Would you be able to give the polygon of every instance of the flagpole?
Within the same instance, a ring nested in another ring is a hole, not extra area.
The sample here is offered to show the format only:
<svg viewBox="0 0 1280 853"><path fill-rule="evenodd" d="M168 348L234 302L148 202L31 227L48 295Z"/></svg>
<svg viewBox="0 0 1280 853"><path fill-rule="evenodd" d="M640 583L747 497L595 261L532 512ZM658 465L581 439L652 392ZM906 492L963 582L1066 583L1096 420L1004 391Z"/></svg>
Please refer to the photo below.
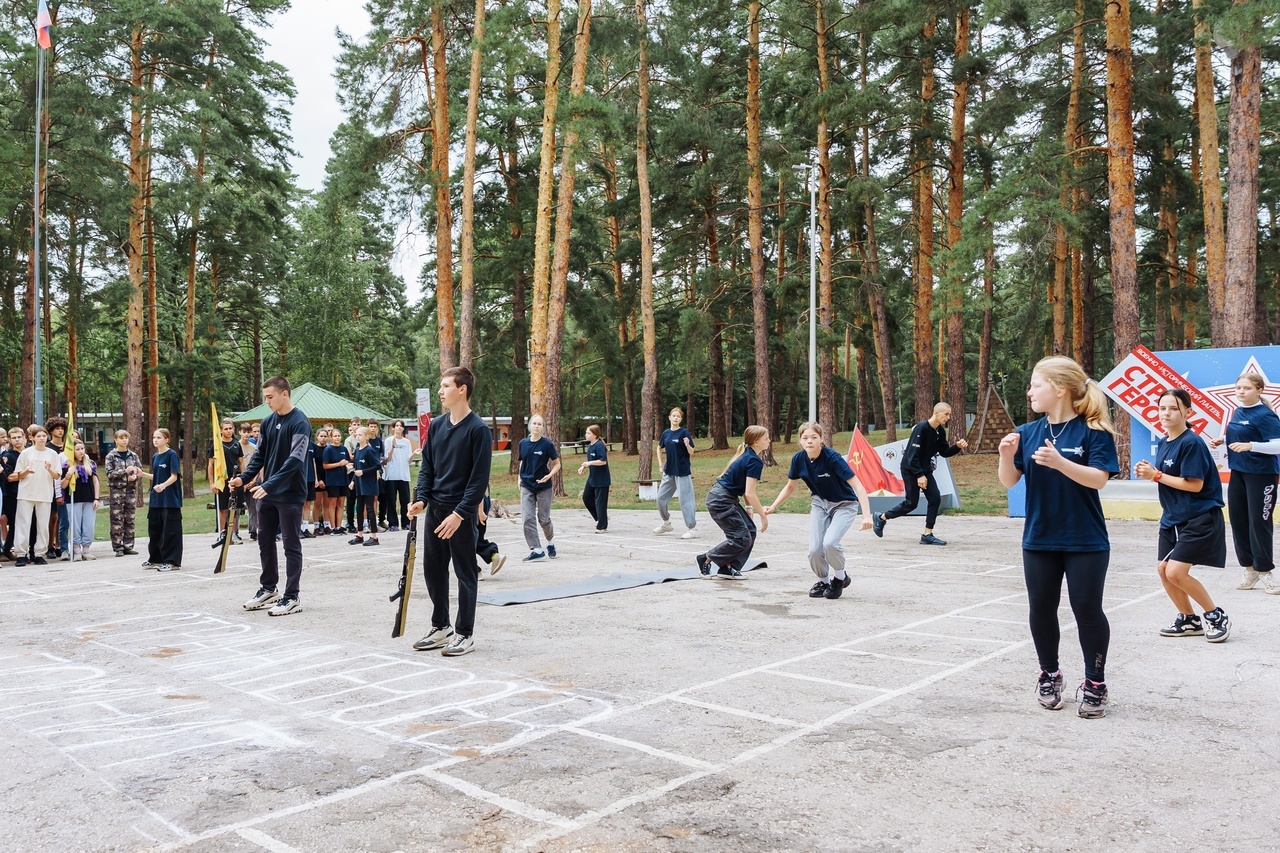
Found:
<svg viewBox="0 0 1280 853"><path fill-rule="evenodd" d="M41 249L40 230L41 224L40 147L42 130L45 51L43 47L37 46L38 59L37 78L35 161L33 180L33 209L34 213L33 230L34 276L33 280L35 313L33 318L34 326L34 369L35 373L34 400L36 423L43 424L45 419L41 358Z"/></svg>

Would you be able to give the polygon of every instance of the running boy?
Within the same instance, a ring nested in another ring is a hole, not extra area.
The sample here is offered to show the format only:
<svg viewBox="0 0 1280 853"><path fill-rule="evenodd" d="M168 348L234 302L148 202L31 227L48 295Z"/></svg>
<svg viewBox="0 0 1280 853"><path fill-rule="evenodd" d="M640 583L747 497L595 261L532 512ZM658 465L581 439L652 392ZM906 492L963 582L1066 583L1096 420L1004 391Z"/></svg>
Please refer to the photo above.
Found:
<svg viewBox="0 0 1280 853"><path fill-rule="evenodd" d="M968 447L965 438L953 444L947 443L946 426L952 415L951 406L943 401L935 405L930 418L915 425L906 444L901 461L901 473L905 488L904 500L900 504L873 518L873 529L877 537L882 537L887 520L910 514L918 505L921 489L925 493L927 512L925 529L920 539L920 544L945 546L947 542L933 535L933 530L941 503L941 497L933 473L935 456L952 457Z"/></svg>

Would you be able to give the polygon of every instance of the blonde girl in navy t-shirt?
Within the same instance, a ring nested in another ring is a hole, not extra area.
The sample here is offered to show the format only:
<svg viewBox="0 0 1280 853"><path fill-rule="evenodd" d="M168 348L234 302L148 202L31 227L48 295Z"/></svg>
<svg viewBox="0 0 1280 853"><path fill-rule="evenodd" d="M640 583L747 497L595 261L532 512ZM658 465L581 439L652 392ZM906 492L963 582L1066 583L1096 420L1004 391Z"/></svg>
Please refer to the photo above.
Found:
<svg viewBox="0 0 1280 853"><path fill-rule="evenodd" d="M182 514L183 503L180 478L181 463L177 453L170 448L170 434L167 429L159 428L154 431L152 440L155 452L151 460L151 472L136 470L136 474L152 482L148 504L148 560L143 563L143 568L153 568L161 572L180 570L183 557Z"/></svg>
<svg viewBox="0 0 1280 853"><path fill-rule="evenodd" d="M1280 594L1280 573L1274 572L1273 545L1273 519L1280 462L1280 417L1260 398L1266 382L1258 374L1244 374L1235 384L1237 398L1240 404L1232 413L1226 426L1225 435L1209 442L1214 448L1226 443L1228 448L1228 467L1231 473L1228 485L1227 504L1237 559L1245 571L1237 590L1251 590L1261 580L1267 594Z"/></svg>
<svg viewBox="0 0 1280 853"><path fill-rule="evenodd" d="M1113 427L1108 416L1105 395L1072 358L1056 356L1040 360L1034 368L1027 395L1032 411L1046 415L1006 436L1000 442L999 479L1007 489L1026 478L1026 515L1023 540L1024 575L1028 592L1030 628L1041 669L1036 690L1041 707L1052 710L1062 709L1063 674L1058 665L1060 631L1057 613L1064 578L1084 659L1085 678L1078 713L1082 718L1104 717L1107 700L1105 666L1110 634L1102 603L1111 547L1098 492L1119 469Z"/></svg>
<svg viewBox="0 0 1280 853"><path fill-rule="evenodd" d="M713 563L718 569L715 576L730 579L743 578L741 570L752 552L757 532L751 516L738 500L743 498L760 518L759 532L764 532L768 525L768 518L757 494L758 483L764 467L760 454L770 447L770 436L764 427L753 425L746 428L743 442L721 476L707 493L706 506L712 518L725 534L726 540L695 558L702 576L710 576Z"/></svg>
<svg viewBox="0 0 1280 853"><path fill-rule="evenodd" d="M811 598L837 599L852 582L845 570L845 556L841 541L853 523L860 506L862 517L861 530L872 529L872 523L868 493L842 455L824 444L824 429L817 421L802 424L799 431L801 450L793 455L786 484L765 512L772 515L790 496L802 480L811 491L810 533L808 551L810 567L818 579L809 592Z"/></svg>
<svg viewBox="0 0 1280 853"><path fill-rule="evenodd" d="M1221 482L1216 465L1205 442L1186 425L1192 402L1187 391L1175 389L1162 394L1158 401L1159 419L1167 435L1159 440L1154 464L1144 459L1136 464L1136 476L1156 482L1163 511L1158 538L1157 571L1166 592L1179 611L1171 626L1160 630L1162 637L1203 636L1211 643L1225 642L1230 632L1229 619L1201 583L1190 575L1192 565L1225 567L1226 553ZM1193 600L1204 609L1204 625L1192 606Z"/></svg>
<svg viewBox="0 0 1280 853"><path fill-rule="evenodd" d="M696 450L691 433L681 426L683 418L683 411L677 407L669 411L669 428L660 435L659 443L665 454L662 476L657 492L657 507L661 521L653 532L660 535L673 531L668 505L673 496L677 496L686 530L679 538L686 539L697 538L696 501L691 473L691 456Z"/></svg>

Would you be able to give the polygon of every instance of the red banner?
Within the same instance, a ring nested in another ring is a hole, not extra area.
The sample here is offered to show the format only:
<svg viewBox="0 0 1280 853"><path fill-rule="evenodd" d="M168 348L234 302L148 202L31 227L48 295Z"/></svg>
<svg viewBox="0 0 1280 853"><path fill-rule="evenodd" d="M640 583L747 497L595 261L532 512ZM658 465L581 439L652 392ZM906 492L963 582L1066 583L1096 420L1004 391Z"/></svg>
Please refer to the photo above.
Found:
<svg viewBox="0 0 1280 853"><path fill-rule="evenodd" d="M1159 421L1158 406L1160 396L1167 390L1174 388L1186 391L1192 399L1193 412L1187 426L1198 434L1208 433L1211 437L1218 437L1226 414L1221 407L1144 346L1139 345L1102 380L1101 387L1120 407L1145 423L1154 434L1163 435L1164 430Z"/></svg>
<svg viewBox="0 0 1280 853"><path fill-rule="evenodd" d="M872 447L856 427L851 439L847 460L858 478L869 492L887 491L897 495L903 495L906 489L902 480L887 471L884 467L877 451Z"/></svg>

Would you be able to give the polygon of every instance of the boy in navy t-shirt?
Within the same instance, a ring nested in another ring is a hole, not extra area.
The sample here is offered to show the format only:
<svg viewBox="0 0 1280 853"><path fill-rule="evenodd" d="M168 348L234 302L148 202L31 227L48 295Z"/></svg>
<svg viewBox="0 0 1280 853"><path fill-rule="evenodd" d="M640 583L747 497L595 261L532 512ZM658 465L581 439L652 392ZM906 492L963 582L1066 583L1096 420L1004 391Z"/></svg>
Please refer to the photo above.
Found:
<svg viewBox="0 0 1280 853"><path fill-rule="evenodd" d="M541 414L534 414L529 421L530 435L519 442L520 489L524 536L531 552L522 562L534 562L557 556L554 540L554 529L550 517L553 477L561 468L561 461L555 443L543 436L544 422ZM544 553L538 534L539 525L547 539L547 548Z"/></svg>
<svg viewBox="0 0 1280 853"><path fill-rule="evenodd" d="M673 408L669 413L670 428L661 433L659 442L665 454L663 473L657 492L657 506L661 521L653 532L659 535L673 531L668 508L671 498L677 494L683 518L687 531L681 535L682 540L697 538L696 523L696 501L691 473L691 456L695 451L693 440L688 430L681 427L683 416L681 409Z"/></svg>

